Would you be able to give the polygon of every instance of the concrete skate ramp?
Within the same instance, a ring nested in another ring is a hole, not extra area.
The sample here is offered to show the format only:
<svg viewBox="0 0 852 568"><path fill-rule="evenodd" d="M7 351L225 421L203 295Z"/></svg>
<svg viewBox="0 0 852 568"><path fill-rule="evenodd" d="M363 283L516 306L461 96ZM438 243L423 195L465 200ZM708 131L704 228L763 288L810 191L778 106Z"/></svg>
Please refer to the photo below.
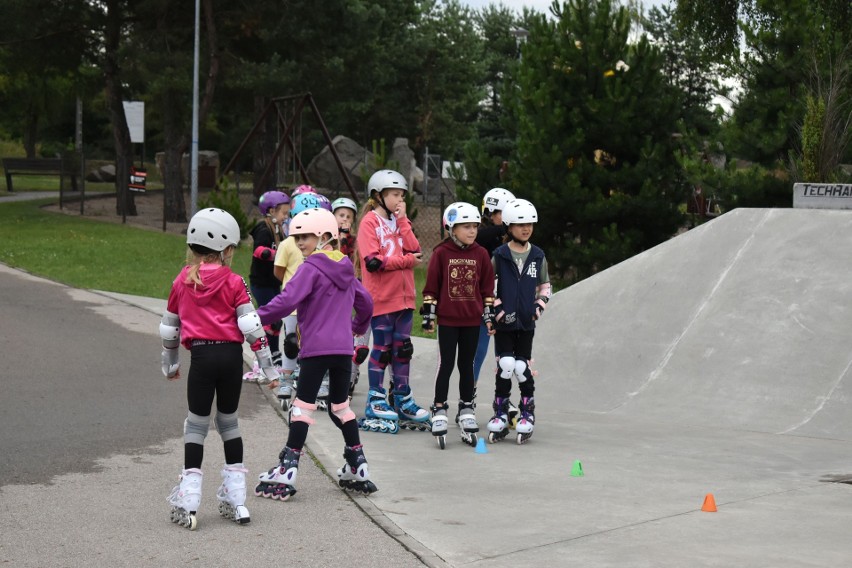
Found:
<svg viewBox="0 0 852 568"><path fill-rule="evenodd" d="M850 367L852 363L852 278L852 212L779 209L738 209L628 260L555 295L536 333L534 358L541 375L538 389L549 411L558 404L568 411L591 412L683 425L708 426L848 440L852 437Z"/></svg>

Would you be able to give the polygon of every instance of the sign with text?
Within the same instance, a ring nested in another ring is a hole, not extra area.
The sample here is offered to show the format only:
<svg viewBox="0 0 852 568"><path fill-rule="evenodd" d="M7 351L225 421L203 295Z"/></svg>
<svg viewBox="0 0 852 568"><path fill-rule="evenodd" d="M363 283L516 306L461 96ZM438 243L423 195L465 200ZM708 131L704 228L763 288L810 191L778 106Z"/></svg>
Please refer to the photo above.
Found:
<svg viewBox="0 0 852 568"><path fill-rule="evenodd" d="M793 208L838 209L852 209L852 184L808 183L794 183Z"/></svg>
<svg viewBox="0 0 852 568"><path fill-rule="evenodd" d="M130 169L130 177L128 187L130 191L145 192L146 190L146 184L147 174L145 169L132 167Z"/></svg>
<svg viewBox="0 0 852 568"><path fill-rule="evenodd" d="M144 143L144 109L145 103L142 101L123 101L123 104L131 140L132 143Z"/></svg>

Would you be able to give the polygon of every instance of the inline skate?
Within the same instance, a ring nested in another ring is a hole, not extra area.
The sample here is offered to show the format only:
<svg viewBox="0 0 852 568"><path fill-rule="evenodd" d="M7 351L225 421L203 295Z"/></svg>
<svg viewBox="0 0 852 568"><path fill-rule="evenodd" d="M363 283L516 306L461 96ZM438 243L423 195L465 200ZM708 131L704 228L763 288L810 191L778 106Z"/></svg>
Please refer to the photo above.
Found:
<svg viewBox="0 0 852 568"><path fill-rule="evenodd" d="M362 446L359 445L354 447L345 446L343 455L346 462L337 472L339 480L338 483L340 487L347 491L357 492L368 495L379 490L376 486L369 478L368 465L365 458Z"/></svg>
<svg viewBox="0 0 852 568"><path fill-rule="evenodd" d="M517 438L517 444L525 444L533 434L535 419L534 412L535 408L534 397L522 397L519 405L520 417L516 426Z"/></svg>
<svg viewBox="0 0 852 568"><path fill-rule="evenodd" d="M492 406L495 414L489 421L487 425L489 442L494 443L506 437L509 433L509 429L511 425L510 406L511 404L508 398L496 397Z"/></svg>
<svg viewBox="0 0 852 568"><path fill-rule="evenodd" d="M194 531L197 527L196 513L200 505L202 489L202 473L200 469L193 468L182 470L179 483L172 491L167 500L172 505L170 520L178 525Z"/></svg>
<svg viewBox="0 0 852 568"><path fill-rule="evenodd" d="M296 391L295 378L296 376L294 372L290 374L282 374L281 382L278 388L277 397L282 410L286 412L289 410L292 398L294 397Z"/></svg>
<svg viewBox="0 0 852 568"><path fill-rule="evenodd" d="M461 429L461 440L465 443L475 447L477 443L477 433L479 430L475 416L475 404L472 402L466 402L460 401L459 422L459 426Z"/></svg>
<svg viewBox="0 0 852 568"><path fill-rule="evenodd" d="M255 495L276 500L285 501L297 492L294 486L298 473L298 465L301 452L285 446L279 455L279 464L268 471L259 475L259 483L255 489Z"/></svg>
<svg viewBox="0 0 852 568"><path fill-rule="evenodd" d="M221 472L223 480L217 492L217 497L219 501L219 513L224 517L233 520L239 524L246 524L250 522L249 510L245 507L246 491L246 484L245 477L248 471L242 463L226 465Z"/></svg>
<svg viewBox="0 0 852 568"><path fill-rule="evenodd" d="M399 416L391 407L388 403L386 391L380 387L374 389L370 389L368 393L368 400L365 412L365 417L358 420L359 427L363 430L368 431L396 434L399 430Z"/></svg>
<svg viewBox="0 0 852 568"><path fill-rule="evenodd" d="M446 440L448 420L446 406L437 407L434 403L431 409L432 413L431 424L432 422L431 433L436 439L441 450L446 448Z"/></svg>
<svg viewBox="0 0 852 568"><path fill-rule="evenodd" d="M393 407L398 415L400 428L407 428L414 430L427 431L431 429L431 424L429 420L429 412L425 409L418 406L413 399L409 385L405 385L392 392L393 402Z"/></svg>

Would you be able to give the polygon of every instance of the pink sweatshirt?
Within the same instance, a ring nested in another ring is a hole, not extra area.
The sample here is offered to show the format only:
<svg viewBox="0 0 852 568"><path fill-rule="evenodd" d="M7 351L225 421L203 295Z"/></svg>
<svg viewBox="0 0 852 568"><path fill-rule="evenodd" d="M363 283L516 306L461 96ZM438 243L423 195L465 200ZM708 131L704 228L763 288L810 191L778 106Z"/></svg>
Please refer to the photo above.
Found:
<svg viewBox="0 0 852 568"><path fill-rule="evenodd" d="M416 296L413 271L415 260L413 254L421 251L420 245L412 230L411 223L407 217L400 219L386 220L379 216L374 210L363 216L358 231L358 245L363 283L372 297L374 304L373 317L403 310L415 308ZM368 272L366 265L373 257L381 262L380 268L374 272Z"/></svg>
<svg viewBox="0 0 852 568"><path fill-rule="evenodd" d="M236 307L251 302L247 287L243 278L231 271L230 266L202 265L200 274L203 285L197 286L193 283L185 283L189 267L185 267L174 280L167 304L167 310L178 315L181 323L181 343L189 350L193 339L202 339L243 343L245 339L237 324Z"/></svg>

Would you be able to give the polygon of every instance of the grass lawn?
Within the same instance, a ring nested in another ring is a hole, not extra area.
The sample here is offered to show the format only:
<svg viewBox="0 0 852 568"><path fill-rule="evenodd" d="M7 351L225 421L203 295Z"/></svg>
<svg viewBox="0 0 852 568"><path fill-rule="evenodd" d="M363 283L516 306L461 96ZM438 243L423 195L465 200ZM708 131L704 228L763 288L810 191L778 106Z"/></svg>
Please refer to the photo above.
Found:
<svg viewBox="0 0 852 568"><path fill-rule="evenodd" d="M38 207L54 200L47 199L35 201L3 203L0 208L0 261L35 275L82 289L94 289L163 299L167 298L172 282L184 263L186 250L185 237L44 211ZM247 280L251 261L250 241L237 248L231 268ZM420 292L424 286L426 267L424 263L415 270L415 282L418 293L418 309L422 300ZM413 335L422 336L419 314L415 313Z"/></svg>

